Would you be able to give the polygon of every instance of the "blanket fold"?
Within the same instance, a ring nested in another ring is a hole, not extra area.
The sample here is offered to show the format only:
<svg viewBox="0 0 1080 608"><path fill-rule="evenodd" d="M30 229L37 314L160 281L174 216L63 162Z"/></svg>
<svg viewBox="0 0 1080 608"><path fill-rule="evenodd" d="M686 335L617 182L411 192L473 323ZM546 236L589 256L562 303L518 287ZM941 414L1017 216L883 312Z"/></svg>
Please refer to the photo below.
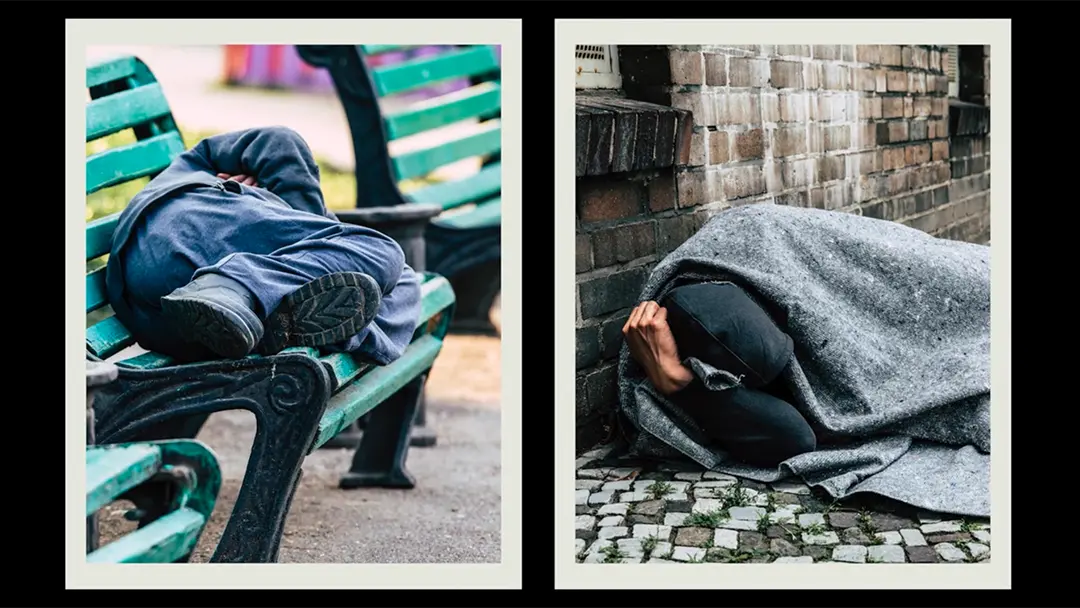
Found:
<svg viewBox="0 0 1080 608"><path fill-rule="evenodd" d="M990 515L990 247L940 239L901 224L837 212L767 204L739 207L719 213L655 267L638 300L658 300L679 285L708 281L729 281L746 290L795 341L792 361L779 378L794 394L794 404L819 434L819 450L789 459L775 469L752 468L730 460L718 447L706 444L700 432L678 408L652 388L624 344L619 361L620 408L638 431L632 447L636 455L686 456L710 469L767 482L794 475L840 499L861 492L874 493L929 510L972 516ZM693 360L689 366L713 390L726 390L738 376Z"/></svg>

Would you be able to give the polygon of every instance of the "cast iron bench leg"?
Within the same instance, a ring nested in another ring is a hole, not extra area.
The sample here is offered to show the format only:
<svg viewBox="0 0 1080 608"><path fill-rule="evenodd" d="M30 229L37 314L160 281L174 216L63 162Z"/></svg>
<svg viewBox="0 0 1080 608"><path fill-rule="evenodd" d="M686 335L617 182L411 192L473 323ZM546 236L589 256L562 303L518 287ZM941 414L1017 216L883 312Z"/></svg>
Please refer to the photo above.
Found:
<svg viewBox="0 0 1080 608"><path fill-rule="evenodd" d="M243 482L229 521L211 562L266 563L275 560L280 545L282 530L300 474L301 465L314 441L318 426L330 394L330 380L322 364L308 356L287 354L273 357L189 365L155 370L121 370L119 379L104 388L95 400L96 433L99 444L140 440L145 432L158 429L165 420L181 417L195 417L225 410L244 409L256 415L257 429Z"/></svg>
<svg viewBox="0 0 1080 608"><path fill-rule="evenodd" d="M412 381L372 411L361 442L354 456L350 471L340 479L340 487L347 489L363 487L413 488L416 482L405 466L412 428L417 412L427 374L427 372Z"/></svg>

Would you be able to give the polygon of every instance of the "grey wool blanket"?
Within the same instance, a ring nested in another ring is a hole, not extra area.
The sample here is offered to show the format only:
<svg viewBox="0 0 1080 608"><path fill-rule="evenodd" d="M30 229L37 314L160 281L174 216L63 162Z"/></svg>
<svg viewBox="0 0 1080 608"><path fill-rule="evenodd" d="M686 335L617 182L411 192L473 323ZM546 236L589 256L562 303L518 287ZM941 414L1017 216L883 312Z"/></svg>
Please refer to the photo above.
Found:
<svg viewBox="0 0 1080 608"><path fill-rule="evenodd" d="M632 454L660 457L684 455L709 469L764 482L796 477L838 499L861 493L877 494L928 510L975 517L990 515L990 246L939 239L900 224L838 212L767 204L738 207L718 214L656 266L639 300L659 300L674 287L692 282L729 281L745 289L795 341L793 360L780 377L794 396L794 405L818 432L818 451L791 457L774 470L749 467L729 459L718 447L707 445L695 423L652 387L624 344L619 363L620 407L637 431L631 445ZM725 390L739 382L734 375L692 358L686 362L710 390Z"/></svg>

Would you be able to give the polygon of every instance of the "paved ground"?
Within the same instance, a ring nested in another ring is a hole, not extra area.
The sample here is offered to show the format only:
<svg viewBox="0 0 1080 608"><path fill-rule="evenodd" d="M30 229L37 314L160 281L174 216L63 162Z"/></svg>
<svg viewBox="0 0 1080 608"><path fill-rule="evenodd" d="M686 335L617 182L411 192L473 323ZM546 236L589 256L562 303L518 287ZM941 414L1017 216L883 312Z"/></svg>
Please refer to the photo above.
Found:
<svg viewBox="0 0 1080 608"><path fill-rule="evenodd" d="M320 450L305 460L303 477L288 518L280 554L280 562L351 563L404 563L427 562L491 563L500 562L501 529L500 400L500 342L487 337L450 336L428 383L428 421L438 434L437 447L411 449L407 465L418 481L416 489L405 491L368 489L344 491L337 488L338 475L347 470L352 454L347 450ZM199 437L219 455L224 481L219 502L192 561L207 561L227 520L239 489L255 429L254 418L246 412L225 412L212 416ZM121 518L129 504L117 503L103 511L102 538L105 543L133 526Z"/></svg>
<svg viewBox="0 0 1080 608"><path fill-rule="evenodd" d="M988 563L990 559L990 520L961 519L946 515L919 512L899 504L886 505L883 501L835 503L814 493L805 484L782 482L767 485L714 472L705 472L688 463L651 465L613 456L611 445L590 451L577 459L576 500L576 556L579 563L632 563L804 563L827 562L875 563Z"/></svg>

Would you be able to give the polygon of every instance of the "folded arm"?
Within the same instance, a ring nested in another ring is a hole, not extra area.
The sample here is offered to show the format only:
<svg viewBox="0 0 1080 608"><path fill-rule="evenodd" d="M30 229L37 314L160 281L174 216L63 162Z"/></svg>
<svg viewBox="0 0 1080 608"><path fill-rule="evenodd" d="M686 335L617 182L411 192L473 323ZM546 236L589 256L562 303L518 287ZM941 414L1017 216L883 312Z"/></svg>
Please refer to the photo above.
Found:
<svg viewBox="0 0 1080 608"><path fill-rule="evenodd" d="M206 138L176 159L165 173L200 171L220 176L250 178L250 181L238 180L249 185L256 184L276 195L297 210L332 217L326 209L319 182L319 169L306 143L296 132L284 127L274 126L224 133Z"/></svg>

